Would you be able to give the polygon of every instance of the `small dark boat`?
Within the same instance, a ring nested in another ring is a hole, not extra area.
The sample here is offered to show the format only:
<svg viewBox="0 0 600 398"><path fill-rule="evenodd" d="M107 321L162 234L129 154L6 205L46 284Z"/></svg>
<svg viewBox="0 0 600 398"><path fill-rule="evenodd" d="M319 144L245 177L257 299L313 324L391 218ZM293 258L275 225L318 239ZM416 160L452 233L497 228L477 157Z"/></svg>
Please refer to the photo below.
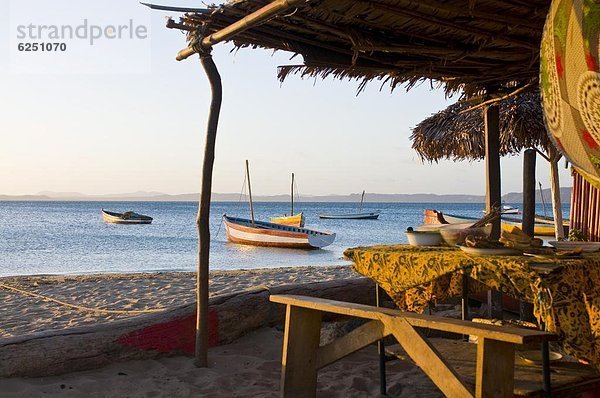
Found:
<svg viewBox="0 0 600 398"><path fill-rule="evenodd" d="M341 219L362 220L369 219L371 220L378 219L380 213L379 211L371 212L362 212L365 195L364 189L361 197L360 208L359 212L355 213L348 213L326 214L318 214L319 218L324 219Z"/></svg>
<svg viewBox="0 0 600 398"><path fill-rule="evenodd" d="M150 224L153 220L153 218L148 216L129 211L122 213L110 212L101 208L103 220L107 223L126 224Z"/></svg>
<svg viewBox="0 0 600 398"><path fill-rule="evenodd" d="M380 212L371 212L369 213L352 213L330 214L318 214L319 218L324 219L353 219L357 220L372 219L378 219Z"/></svg>

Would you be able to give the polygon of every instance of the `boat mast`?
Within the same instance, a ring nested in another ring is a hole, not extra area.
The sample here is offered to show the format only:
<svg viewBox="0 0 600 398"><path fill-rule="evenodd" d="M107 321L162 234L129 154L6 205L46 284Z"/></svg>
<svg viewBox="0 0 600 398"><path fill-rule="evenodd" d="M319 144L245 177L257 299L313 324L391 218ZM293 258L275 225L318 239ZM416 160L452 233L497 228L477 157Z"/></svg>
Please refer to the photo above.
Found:
<svg viewBox="0 0 600 398"><path fill-rule="evenodd" d="M365 194L365 190L363 190L361 198L360 208L360 212L362 212L364 199Z"/></svg>
<svg viewBox="0 0 600 398"><path fill-rule="evenodd" d="M251 188L250 179L249 167L249 163L247 159L246 161L246 171L248 183L248 187L250 203L251 215L252 224L254 225L255 221L254 215L253 204Z"/></svg>
<svg viewBox="0 0 600 398"><path fill-rule="evenodd" d="M294 173L292 173L291 176L291 211L290 216L293 216L294 214Z"/></svg>

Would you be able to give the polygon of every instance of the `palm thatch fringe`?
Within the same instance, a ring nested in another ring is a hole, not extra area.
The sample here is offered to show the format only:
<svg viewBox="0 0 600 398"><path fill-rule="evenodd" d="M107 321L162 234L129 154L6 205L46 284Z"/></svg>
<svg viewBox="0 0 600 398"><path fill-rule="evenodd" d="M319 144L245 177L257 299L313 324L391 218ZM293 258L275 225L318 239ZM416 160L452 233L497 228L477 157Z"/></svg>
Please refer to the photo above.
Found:
<svg viewBox="0 0 600 398"><path fill-rule="evenodd" d="M442 159L457 160L476 160L485 158L485 137L483 111L479 109L463 112L472 106L469 102L460 101L424 120L415 127L410 138L413 142L412 148L416 150L423 161L436 162ZM507 98L499 102L500 110L500 152L502 156L518 153L524 149L531 148L538 148L547 152L552 145L546 131L540 99L539 92L531 92Z"/></svg>
<svg viewBox="0 0 600 398"><path fill-rule="evenodd" d="M344 78L359 80L359 91L371 80L384 82L394 89L405 83L409 89L420 81L430 79L442 84L448 95L462 90L466 97L484 94L489 89L514 88L537 82L539 66L539 45L550 0L310 0L305 5L238 34L233 40L237 47L262 48L287 51L304 56L303 65L282 66L279 70L280 81L295 73L303 76ZM197 36L209 34L225 27L267 4L270 0L239 0L216 6L211 6L208 10L184 15L180 21L186 28L197 30L187 37L193 43Z"/></svg>

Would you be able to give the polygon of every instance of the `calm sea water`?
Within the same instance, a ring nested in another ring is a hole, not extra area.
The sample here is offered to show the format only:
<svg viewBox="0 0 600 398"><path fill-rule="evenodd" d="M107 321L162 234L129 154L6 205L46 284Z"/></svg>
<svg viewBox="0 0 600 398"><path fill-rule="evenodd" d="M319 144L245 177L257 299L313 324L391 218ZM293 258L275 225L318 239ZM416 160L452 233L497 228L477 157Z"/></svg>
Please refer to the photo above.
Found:
<svg viewBox="0 0 600 398"><path fill-rule="evenodd" d="M168 202L0 202L0 275L101 273L159 271L194 271L197 259L196 203ZM364 245L405 243L406 239L403 232L409 226L422 225L423 209L434 208L450 213L480 216L483 204L460 204L374 203L364 207L364 211L381 210L379 220L320 220L316 214L358 211L356 204L346 203L297 203L296 210L305 212L307 228L337 232L336 242L324 249L311 251L244 246L227 242L224 226L221 221L223 214L249 218L248 203L215 202L211 209L211 269L222 270L293 266L346 264L341 255L346 248ZM121 212L131 210L154 217L152 225L118 225L102 223L100 208ZM284 203L255 203L256 219L266 220L270 216L289 213L289 205Z"/></svg>

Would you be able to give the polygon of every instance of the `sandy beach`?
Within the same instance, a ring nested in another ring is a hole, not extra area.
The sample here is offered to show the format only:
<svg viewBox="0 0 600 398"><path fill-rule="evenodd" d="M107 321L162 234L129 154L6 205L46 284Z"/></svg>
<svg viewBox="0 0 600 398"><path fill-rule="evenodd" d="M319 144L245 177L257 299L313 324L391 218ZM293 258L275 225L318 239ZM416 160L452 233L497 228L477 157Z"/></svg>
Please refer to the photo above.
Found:
<svg viewBox="0 0 600 398"><path fill-rule="evenodd" d="M59 300L66 303L93 309L127 311L161 310L195 302L196 274L187 272L115 274L59 276L24 276L0 278L0 284ZM4 288L0 286L0 300L3 304L0 308L0 338L4 338L36 332L80 326L115 320L140 315L136 313L105 313L76 309ZM212 271L210 278L210 296L232 293L259 286L272 286L354 278L361 277L348 266L325 266L321 267L296 267L227 271Z"/></svg>
<svg viewBox="0 0 600 398"><path fill-rule="evenodd" d="M157 359L117 362L100 369L72 373L53 377L0 379L0 395L18 397L50 396L127 397L185 397L191 395L217 397L277 397L279 388L283 331L278 327L257 330L228 345L210 348L208 369L198 369L193 364L193 358L186 356L166 357ZM118 274L71 276L34 276L1 278L0 283L19 289L85 307L116 310L143 310L167 308L193 302L195 298L195 273L157 273L153 274ZM2 288L0 298L4 304L0 309L2 322L1 337L8 337L46 330L68 328L130 317L136 314L106 314L70 308ZM240 271L216 271L211 273L211 296L239 291L258 286L268 286L354 278L360 276L345 266L267 269ZM319 376L319 395L330 397L362 397L377 396L379 391L376 346L370 346L323 370ZM390 396L405 397L436 397L441 395L420 369L408 362L396 361L388 365Z"/></svg>
<svg viewBox="0 0 600 398"><path fill-rule="evenodd" d="M279 397L280 363L283 332L273 328L264 328L250 334L231 344L210 349L209 354L210 368L200 369L193 366L193 358L180 356L150 360L115 363L98 370L78 372L60 376L30 379L18 378L0 380L0 395L10 397L62 396L69 397L187 397L191 396L210 397ZM318 397L370 397L379 396L379 391L376 346L370 346L321 371L318 382ZM422 371L410 362L395 361L388 364L388 397L439 397L443 396Z"/></svg>

